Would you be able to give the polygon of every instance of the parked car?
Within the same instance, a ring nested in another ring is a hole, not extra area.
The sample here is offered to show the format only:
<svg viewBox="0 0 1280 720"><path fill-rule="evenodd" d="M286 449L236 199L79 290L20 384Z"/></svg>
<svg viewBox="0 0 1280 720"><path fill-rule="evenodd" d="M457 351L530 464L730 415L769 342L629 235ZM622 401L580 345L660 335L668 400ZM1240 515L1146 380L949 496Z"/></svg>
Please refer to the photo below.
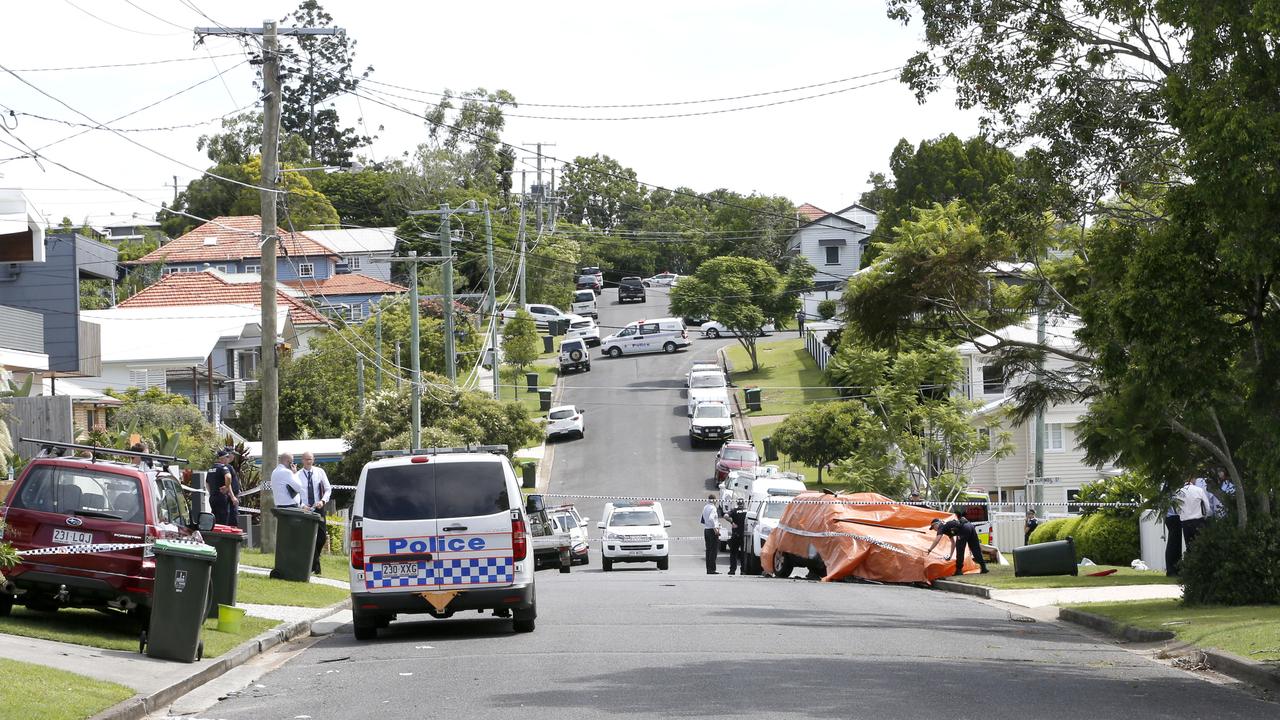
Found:
<svg viewBox="0 0 1280 720"><path fill-rule="evenodd" d="M760 559L763 547L769 536L778 525L787 504L791 502L801 491L792 489L769 488L764 495L753 496L746 504L747 512L744 529L745 535L743 574L758 575L762 572Z"/></svg>
<svg viewBox="0 0 1280 720"><path fill-rule="evenodd" d="M355 639L370 640L399 614L424 613L443 619L465 610L492 610L497 617L512 617L515 632L533 632L537 614L528 520L518 482L506 455L506 445L432 449L426 452L380 451L380 455L395 455L371 461L362 468L354 495L350 535L350 585Z"/></svg>
<svg viewBox="0 0 1280 720"><path fill-rule="evenodd" d="M618 287L618 303L637 301L641 303L646 302L646 293L645 286L642 279L638 277L625 277L620 280Z"/></svg>
<svg viewBox="0 0 1280 720"><path fill-rule="evenodd" d="M561 374L571 371L578 371L589 372L591 368L589 352L586 341L579 339L567 339L562 342L560 347L559 366Z"/></svg>
<svg viewBox="0 0 1280 720"><path fill-rule="evenodd" d="M682 318L687 327L699 327L709 321L709 318L702 316L686 316Z"/></svg>
<svg viewBox="0 0 1280 720"><path fill-rule="evenodd" d="M572 542L571 551L573 564L585 565L589 564L589 539L587 527L588 517L580 515L573 503L559 506L547 508L548 514L556 520L560 526L568 532Z"/></svg>
<svg viewBox="0 0 1280 720"><path fill-rule="evenodd" d="M558 567L561 573L571 572L573 538L565 527L545 510L528 512L530 523L529 528L530 540L533 550L535 571L544 567Z"/></svg>
<svg viewBox="0 0 1280 720"><path fill-rule="evenodd" d="M616 333L605 338L601 343L602 353L614 358L627 354L658 352L673 353L690 345L688 334L679 318L661 318L652 320L641 320L630 323Z"/></svg>
<svg viewBox="0 0 1280 720"><path fill-rule="evenodd" d="M604 284L604 279L602 269L597 266L588 266L579 269L579 276L593 276L602 288Z"/></svg>
<svg viewBox="0 0 1280 720"><path fill-rule="evenodd" d="M696 362L691 365L690 369L686 374L684 381L684 386L689 388L690 380L694 374L705 372L721 372L722 368L718 363L712 362Z"/></svg>
<svg viewBox="0 0 1280 720"><path fill-rule="evenodd" d="M728 407L730 403L728 392L728 382L724 372L718 370L706 371L691 374L688 379L687 415L692 417L694 410L698 404L706 402L718 402Z"/></svg>
<svg viewBox="0 0 1280 720"><path fill-rule="evenodd" d="M673 286L677 283L680 276L678 274L666 272L668 273L661 273L641 281L645 287L660 287L664 286L668 287Z"/></svg>
<svg viewBox="0 0 1280 720"><path fill-rule="evenodd" d="M733 436L733 431L731 413L726 403L717 401L698 402L690 418L689 432L691 443L695 447L701 443L709 441L722 441Z"/></svg>
<svg viewBox="0 0 1280 720"><path fill-rule="evenodd" d="M614 563L655 562L659 570L667 570L669 566L669 538L667 529L672 522L665 520L659 501L619 501L605 504L603 519L596 526L605 532L602 539L602 571L612 571Z"/></svg>
<svg viewBox="0 0 1280 720"><path fill-rule="evenodd" d="M584 339L591 345L599 345L599 331L594 321L590 318L575 314L563 312L555 306L543 304L528 304L524 307L534 318L537 329L543 333L548 332L550 320L565 320L568 324L567 337ZM509 320L515 317L517 311L513 308L508 308L501 313L504 320Z"/></svg>
<svg viewBox="0 0 1280 720"><path fill-rule="evenodd" d="M589 289L580 289L575 291L571 305L571 313L598 320L598 305L596 295L597 294Z"/></svg>
<svg viewBox="0 0 1280 720"><path fill-rule="evenodd" d="M785 492L803 492L806 488L803 476L797 473L781 471L777 466L767 465L736 471L731 471L723 482L717 486L720 492L718 505L722 512L727 513L738 500L746 501L754 497L766 494L781 494Z"/></svg>
<svg viewBox="0 0 1280 720"><path fill-rule="evenodd" d="M570 322L567 336L570 338L582 339L588 346L599 346L601 343L598 326L592 318L574 315L570 315Z"/></svg>
<svg viewBox="0 0 1280 720"><path fill-rule="evenodd" d="M576 281L576 289L581 290L591 290L597 295L601 293L603 289L603 284L599 276L595 275L580 275Z"/></svg>
<svg viewBox="0 0 1280 720"><path fill-rule="evenodd" d="M731 337L737 337L737 332L725 326L724 324L717 321L707 321L701 325L701 331L704 337L708 338ZM757 330L755 334L758 337L765 336L775 331L775 326L771 323L766 323Z"/></svg>
<svg viewBox="0 0 1280 720"><path fill-rule="evenodd" d="M723 482L731 471L752 468L758 465L759 457L751 442L743 440L731 440L724 443L717 455L714 468L714 478L717 483Z"/></svg>
<svg viewBox="0 0 1280 720"><path fill-rule="evenodd" d="M47 442L39 455L28 463L7 496L3 509L4 523L3 539L20 551L94 544L146 544L158 539L199 538L198 530L213 528L213 516L191 500L176 476L166 469L151 470L141 465L101 459L105 456L136 457L157 467L174 459L69 443ZM0 589L0 616L8 615L14 603L48 613L63 608L89 608L130 612L145 625L153 594L155 560L148 547L138 547L79 554L26 555L4 571L4 581ZM92 452L92 458L71 456L72 452Z"/></svg>
<svg viewBox="0 0 1280 720"><path fill-rule="evenodd" d="M570 405L552 407L545 420L546 435L548 439L567 435L571 436L575 435L580 438L585 437L585 423L582 411L574 406Z"/></svg>

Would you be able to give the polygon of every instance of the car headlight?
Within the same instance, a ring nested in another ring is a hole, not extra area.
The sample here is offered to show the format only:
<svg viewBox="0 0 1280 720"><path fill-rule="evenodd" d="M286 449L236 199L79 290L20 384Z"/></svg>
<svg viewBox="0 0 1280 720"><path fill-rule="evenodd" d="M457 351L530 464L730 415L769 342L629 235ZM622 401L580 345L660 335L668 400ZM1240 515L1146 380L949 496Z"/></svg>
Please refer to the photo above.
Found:
<svg viewBox="0 0 1280 720"><path fill-rule="evenodd" d="M611 532L607 532L605 535L605 539L610 540L617 541L622 539L622 536L619 534Z"/></svg>

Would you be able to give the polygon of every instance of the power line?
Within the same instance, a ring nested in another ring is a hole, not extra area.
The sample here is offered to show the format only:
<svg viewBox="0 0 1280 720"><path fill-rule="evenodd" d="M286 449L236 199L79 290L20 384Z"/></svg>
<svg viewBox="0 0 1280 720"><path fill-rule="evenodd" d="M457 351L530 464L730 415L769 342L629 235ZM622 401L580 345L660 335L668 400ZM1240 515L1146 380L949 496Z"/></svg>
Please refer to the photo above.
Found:
<svg viewBox="0 0 1280 720"><path fill-rule="evenodd" d="M70 0L63 0L69 5L84 14L102 23L124 31L140 35L160 37L177 35L182 33L171 32L159 33L142 31L120 25L105 19L81 7Z"/></svg>
<svg viewBox="0 0 1280 720"><path fill-rule="evenodd" d="M158 60L127 63L120 63L92 65L53 67L23 68L15 68L15 72L46 72L92 70L148 66L187 62L202 61L206 58L196 57L188 57L186 58L171 58ZM226 53L210 56L214 58L237 57L242 53Z"/></svg>
<svg viewBox="0 0 1280 720"><path fill-rule="evenodd" d="M135 128L112 128L116 132L134 133L155 132L165 132L200 127L217 122L232 114L241 112L257 104L256 100L251 103L202 121L183 124L159 127ZM81 127L96 130L104 129L98 124L91 124L44 116L39 114L20 111L15 111L13 115L29 117L35 119L73 127Z"/></svg>

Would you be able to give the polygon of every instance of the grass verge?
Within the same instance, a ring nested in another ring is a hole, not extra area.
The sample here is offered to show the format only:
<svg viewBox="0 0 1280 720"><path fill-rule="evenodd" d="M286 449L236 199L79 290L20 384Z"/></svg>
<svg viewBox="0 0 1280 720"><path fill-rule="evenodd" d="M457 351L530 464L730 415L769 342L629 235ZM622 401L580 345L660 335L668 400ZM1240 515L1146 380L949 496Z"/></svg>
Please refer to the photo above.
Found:
<svg viewBox="0 0 1280 720"><path fill-rule="evenodd" d="M265 576L241 572L239 575L236 601L240 603L305 607L326 607L346 599L349 595L349 590L320 584L295 582L273 579Z"/></svg>
<svg viewBox="0 0 1280 720"><path fill-rule="evenodd" d="M727 347L725 351L732 368L731 379L738 387L737 391L742 407L746 407L742 393L744 388L754 386L762 388L761 400L763 409L755 415L783 415L798 411L811 403L838 397L837 391L829 387L823 372L804 348L804 341L799 338L757 343L760 370L752 372L750 359L739 342Z"/></svg>
<svg viewBox="0 0 1280 720"><path fill-rule="evenodd" d="M964 575L951 580L998 589L1029 589L1119 586L1177 584L1177 578L1168 577L1161 571L1139 571L1128 567L1100 565L1087 568L1079 568L1080 576L1014 577L1012 565L991 565L987 575ZM1115 569L1115 574L1102 577L1089 577L1084 573L1105 571Z"/></svg>
<svg viewBox="0 0 1280 720"><path fill-rule="evenodd" d="M784 454L779 453L779 460L772 462L764 461L763 438L772 436L781 423L781 422L764 425L751 425L751 436L757 452L762 459L761 462L768 464L775 464L785 471L800 473L805 477L806 485L817 485L818 472L816 468L797 461L793 461ZM828 478L824 473L824 484Z"/></svg>
<svg viewBox="0 0 1280 720"><path fill-rule="evenodd" d="M135 620L120 613L105 614L94 610L80 609L61 610L55 613L34 612L22 607L13 607L12 616L0 618L0 632L16 635L114 650L137 651L141 629ZM216 630L217 619L206 621L202 635L204 643L204 657L217 657L245 641L272 628L279 623L272 620L244 617L239 634L224 633Z"/></svg>
<svg viewBox="0 0 1280 720"><path fill-rule="evenodd" d="M505 366L501 367L501 400L506 401L517 400L527 408L532 416L538 416L545 414L540 409L540 401L538 392L528 392L525 374L531 372L538 372L538 388L553 388L558 380L558 367L551 365L538 365L529 366L523 371L517 371L515 367Z"/></svg>
<svg viewBox="0 0 1280 720"><path fill-rule="evenodd" d="M341 554L321 554L322 577L344 581L348 580L349 557ZM274 554L264 554L260 549L242 549L240 557L240 564L264 568L274 568Z"/></svg>
<svg viewBox="0 0 1280 720"><path fill-rule="evenodd" d="M1230 607L1218 606L1192 607L1184 606L1181 601L1169 599L1073 605L1077 609L1105 616L1122 623L1148 629L1173 631L1179 640L1203 648L1224 650L1250 660L1280 663L1280 606L1250 606Z"/></svg>
<svg viewBox="0 0 1280 720"><path fill-rule="evenodd" d="M0 715L7 718L41 718L45 720L82 720L133 696L133 691L124 686L79 675L50 667L0 658L0 674L5 680L0 686Z"/></svg>

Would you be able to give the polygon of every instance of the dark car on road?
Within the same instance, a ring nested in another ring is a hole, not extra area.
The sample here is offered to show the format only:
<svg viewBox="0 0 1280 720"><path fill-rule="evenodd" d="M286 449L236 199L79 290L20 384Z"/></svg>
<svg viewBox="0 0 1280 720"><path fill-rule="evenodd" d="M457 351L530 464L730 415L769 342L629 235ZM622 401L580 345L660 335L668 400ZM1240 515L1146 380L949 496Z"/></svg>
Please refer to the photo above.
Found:
<svg viewBox="0 0 1280 720"><path fill-rule="evenodd" d="M580 290L591 290L598 295L602 293L603 287L598 275L584 274L577 278L575 289Z"/></svg>
<svg viewBox="0 0 1280 720"><path fill-rule="evenodd" d="M646 303L646 290L641 278L637 277L625 277L620 280L618 288L618 303L637 301L635 302Z"/></svg>
<svg viewBox="0 0 1280 720"><path fill-rule="evenodd" d="M0 615L6 615L15 603L40 612L79 607L132 611L144 616L151 601L156 562L144 544L163 538L173 539L191 536L197 525L212 527L212 514L196 514L179 480L167 471L153 471L136 464L97 459L113 450L91 447L92 457L59 456L52 444L25 467L1 509L5 522L3 539L20 551L88 545L139 545L131 548L105 549L89 553L25 555L17 565L4 570L5 583L0 588ZM64 444L62 449L88 447Z"/></svg>

